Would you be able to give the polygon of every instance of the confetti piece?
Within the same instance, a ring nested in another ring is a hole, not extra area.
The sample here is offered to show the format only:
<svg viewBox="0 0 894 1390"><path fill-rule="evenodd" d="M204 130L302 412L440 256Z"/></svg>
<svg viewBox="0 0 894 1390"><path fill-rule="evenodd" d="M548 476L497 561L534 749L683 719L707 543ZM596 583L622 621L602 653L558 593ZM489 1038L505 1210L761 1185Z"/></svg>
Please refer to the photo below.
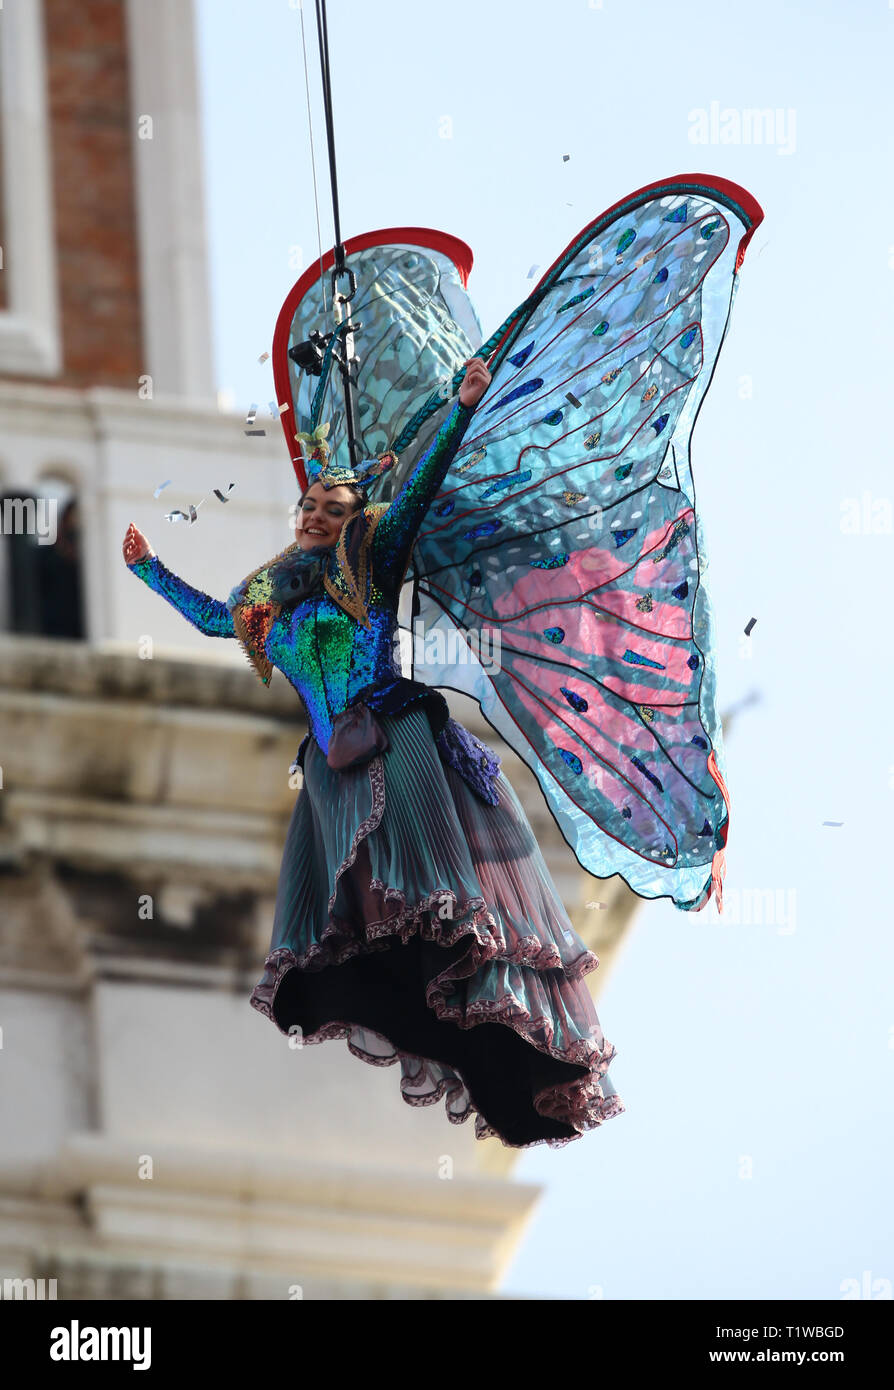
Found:
<svg viewBox="0 0 894 1390"><path fill-rule="evenodd" d="M157 499L162 491L165 487L169 486L172 480L168 479L156 488L154 492L153 497Z"/></svg>
<svg viewBox="0 0 894 1390"><path fill-rule="evenodd" d="M578 407L582 406L580 401L572 392L567 392L566 397L574 406Z"/></svg>
<svg viewBox="0 0 894 1390"><path fill-rule="evenodd" d="M841 822L823 821L823 826L837 827L841 827L845 823Z"/></svg>
<svg viewBox="0 0 894 1390"><path fill-rule="evenodd" d="M213 488L214 495L222 502L225 503L229 501L229 494L235 486L235 482L231 482L227 488L226 496L218 488Z"/></svg>
<svg viewBox="0 0 894 1390"><path fill-rule="evenodd" d="M744 630L745 635L750 635L751 631L756 623L756 619L752 617Z"/></svg>
<svg viewBox="0 0 894 1390"><path fill-rule="evenodd" d="M595 902L588 902L585 906L589 909L605 909L608 905L602 902L593 901Z"/></svg>
<svg viewBox="0 0 894 1390"><path fill-rule="evenodd" d="M270 353L265 351L258 359L258 363L262 364L269 359Z"/></svg>
<svg viewBox="0 0 894 1390"><path fill-rule="evenodd" d="M201 506L205 499L204 497L196 506L189 504L189 510L188 514L179 509L176 509L169 513L165 514L165 519L174 522L181 520L187 521L191 524L195 523L197 519L197 508Z"/></svg>
<svg viewBox="0 0 894 1390"><path fill-rule="evenodd" d="M250 406L249 411L246 417L246 424L249 425L253 424L257 413L257 404L253 402Z"/></svg>
<svg viewBox="0 0 894 1390"><path fill-rule="evenodd" d="M528 279L532 279L539 266L540 265L534 264L530 269L527 276Z"/></svg>
<svg viewBox="0 0 894 1390"><path fill-rule="evenodd" d="M290 408L288 403L285 403L278 406L278 414L281 416L287 412Z"/></svg>
<svg viewBox="0 0 894 1390"><path fill-rule="evenodd" d="M563 162L565 162L569 161L570 157L568 154L566 154L562 156L563 160Z"/></svg>
<svg viewBox="0 0 894 1390"><path fill-rule="evenodd" d="M246 429L244 432L246 436L265 436L267 432L263 429Z"/></svg>

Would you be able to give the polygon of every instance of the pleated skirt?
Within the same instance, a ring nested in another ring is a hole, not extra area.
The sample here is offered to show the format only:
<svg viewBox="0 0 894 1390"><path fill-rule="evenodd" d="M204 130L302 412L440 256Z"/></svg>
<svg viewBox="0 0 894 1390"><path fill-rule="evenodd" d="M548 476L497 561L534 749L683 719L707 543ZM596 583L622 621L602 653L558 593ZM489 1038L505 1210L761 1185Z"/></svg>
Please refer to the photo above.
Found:
<svg viewBox="0 0 894 1390"><path fill-rule="evenodd" d="M458 773L440 759L426 711L412 706L380 720L391 746L362 767L335 772L313 737L306 747L303 785L296 799L283 852L270 950L250 1002L288 1035L299 1034L302 1046L344 1038L352 1055L374 1066L400 1066L400 1095L412 1107L444 1102L449 1121L463 1124L473 1113L476 1138L498 1137L508 1147L562 1146L625 1109L607 1073L616 1049L605 1039L584 976L599 965L573 928L510 781L500 772L494 783L500 805L485 803Z"/></svg>

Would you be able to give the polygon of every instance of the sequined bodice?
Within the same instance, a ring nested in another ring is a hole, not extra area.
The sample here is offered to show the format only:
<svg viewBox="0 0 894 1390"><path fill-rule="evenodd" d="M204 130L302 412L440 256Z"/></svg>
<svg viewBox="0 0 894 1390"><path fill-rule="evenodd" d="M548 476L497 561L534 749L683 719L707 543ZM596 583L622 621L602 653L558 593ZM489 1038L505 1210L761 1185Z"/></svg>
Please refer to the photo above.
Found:
<svg viewBox="0 0 894 1390"><path fill-rule="evenodd" d="M368 629L336 603L322 583L322 566L319 580L294 604L284 605L269 629L264 650L269 660L292 684L306 706L311 732L326 753L334 717L348 707L360 691L379 688L401 678L395 645L399 589L419 526L465 434L474 411L458 402L376 526L369 550L370 586L367 606L370 623ZM235 637L232 613L226 604L195 589L165 567L156 555L134 562L130 568L202 632L212 636ZM333 573L338 565L334 546L324 551L326 572Z"/></svg>
<svg viewBox="0 0 894 1390"><path fill-rule="evenodd" d="M392 640L397 626L396 608L378 585L375 566L373 570L373 602L369 609L371 627L367 629L340 608L325 591L310 595L292 609L283 611L273 625L266 646L267 655L298 691L307 709L311 731L323 750L327 750L334 716L345 709L363 688L376 687L401 675Z"/></svg>

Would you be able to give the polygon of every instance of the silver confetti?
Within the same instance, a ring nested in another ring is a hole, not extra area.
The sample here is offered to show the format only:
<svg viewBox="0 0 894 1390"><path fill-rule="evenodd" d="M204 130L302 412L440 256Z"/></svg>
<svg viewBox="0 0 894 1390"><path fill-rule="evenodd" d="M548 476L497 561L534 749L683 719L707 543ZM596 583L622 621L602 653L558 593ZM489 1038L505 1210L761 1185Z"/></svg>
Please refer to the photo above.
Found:
<svg viewBox="0 0 894 1390"><path fill-rule="evenodd" d="M265 436L267 432L263 429L246 429L244 432L246 436Z"/></svg>
<svg viewBox="0 0 894 1390"><path fill-rule="evenodd" d="M153 497L157 499L162 491L165 487L169 486L172 480L168 479L156 488L154 492Z"/></svg>
<svg viewBox="0 0 894 1390"><path fill-rule="evenodd" d="M540 265L534 264L530 269L527 276L528 279L532 279L539 266Z"/></svg>
<svg viewBox="0 0 894 1390"><path fill-rule="evenodd" d="M246 425L253 425L257 412L257 404L253 402L250 406L249 411L246 417Z"/></svg>
<svg viewBox="0 0 894 1390"><path fill-rule="evenodd" d="M570 392L566 392L566 397L574 406L579 407L581 406L581 402L574 394Z"/></svg>
<svg viewBox="0 0 894 1390"><path fill-rule="evenodd" d="M223 503L228 502L230 493L235 486L235 482L231 482L227 487L226 496L218 488L213 488L214 495Z"/></svg>
<svg viewBox="0 0 894 1390"><path fill-rule="evenodd" d="M262 364L269 359L270 353L265 351L266 352L262 353L258 359L258 363Z"/></svg>
<svg viewBox="0 0 894 1390"><path fill-rule="evenodd" d="M750 635L751 632L756 622L756 618L751 618L744 630L745 635Z"/></svg>
<svg viewBox="0 0 894 1390"><path fill-rule="evenodd" d="M822 826L838 827L842 827L844 823L840 822L824 821Z"/></svg>
<svg viewBox="0 0 894 1390"><path fill-rule="evenodd" d="M608 905L602 902L594 901L585 904L587 909L606 909Z"/></svg>
<svg viewBox="0 0 894 1390"><path fill-rule="evenodd" d="M203 503L207 499L203 498L198 505L189 504L189 511L186 513L179 509L174 509L172 512L165 514L165 519L174 522L182 520L194 524L197 519L197 510Z"/></svg>

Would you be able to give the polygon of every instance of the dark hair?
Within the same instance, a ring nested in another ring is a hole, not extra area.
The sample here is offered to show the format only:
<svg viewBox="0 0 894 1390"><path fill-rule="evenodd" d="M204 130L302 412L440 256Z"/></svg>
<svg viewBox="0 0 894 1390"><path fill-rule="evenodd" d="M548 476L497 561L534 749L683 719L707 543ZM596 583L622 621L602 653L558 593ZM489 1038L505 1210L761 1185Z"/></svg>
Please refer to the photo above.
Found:
<svg viewBox="0 0 894 1390"><path fill-rule="evenodd" d="M352 484L343 484L339 486L346 486L352 494L355 502L354 511L365 505L367 498L363 490L357 486ZM313 479L307 486L301 494L297 505L300 508L304 501L307 493L317 480Z"/></svg>

